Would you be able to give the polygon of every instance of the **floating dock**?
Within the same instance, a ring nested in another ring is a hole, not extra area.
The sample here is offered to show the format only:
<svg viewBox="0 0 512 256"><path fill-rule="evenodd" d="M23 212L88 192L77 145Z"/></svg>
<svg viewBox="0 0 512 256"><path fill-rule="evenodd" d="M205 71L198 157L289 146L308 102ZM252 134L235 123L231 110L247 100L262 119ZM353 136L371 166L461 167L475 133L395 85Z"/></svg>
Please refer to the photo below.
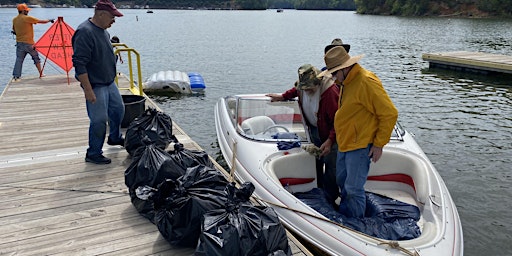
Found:
<svg viewBox="0 0 512 256"><path fill-rule="evenodd" d="M512 56L493 54L478 52L457 51L457 52L426 53L422 55L423 60L428 61L430 68L443 68L461 71L467 71L469 72L486 74L493 73L497 73L512 74Z"/></svg>
<svg viewBox="0 0 512 256"><path fill-rule="evenodd" d="M89 121L87 115L83 91L75 80L68 84L68 78L64 75L58 75L41 78L24 78L17 82L10 82L0 97L0 255L176 255L193 255L195 249L172 247L160 234L156 226L138 213L131 203L124 180L124 172L132 161L124 147L104 145L104 155L112 159L112 163L107 165L97 165L84 162L88 139ZM179 141L188 149L202 150L177 124L173 123L173 132ZM289 242L293 255L313 255L289 233ZM146 106L161 110L152 100L146 98ZM119 79L120 87L130 82ZM226 175L225 171L212 159L215 165Z"/></svg>

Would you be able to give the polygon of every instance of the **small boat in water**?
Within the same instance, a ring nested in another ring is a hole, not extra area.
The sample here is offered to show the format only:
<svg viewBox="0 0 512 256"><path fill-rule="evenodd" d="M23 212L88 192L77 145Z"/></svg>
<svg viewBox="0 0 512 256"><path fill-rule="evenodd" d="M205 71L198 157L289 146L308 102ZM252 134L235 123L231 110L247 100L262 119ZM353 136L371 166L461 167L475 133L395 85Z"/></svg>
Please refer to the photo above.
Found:
<svg viewBox="0 0 512 256"><path fill-rule="evenodd" d="M186 72L169 70L167 71L160 71L151 75L143 84L143 90L146 92L171 92L178 93L187 94L206 89L205 85L204 80L200 74L195 72L191 72L187 73Z"/></svg>
<svg viewBox="0 0 512 256"><path fill-rule="evenodd" d="M381 238L391 234L372 235L346 226L351 220L346 218L341 221L333 221L333 216L341 214L335 210L328 216L322 214L325 206L315 207L298 195L317 190L315 158L305 150L309 144L298 105L296 101L271 102L269 98L261 94L222 97L217 102L214 109L216 132L220 149L227 164L238 182L252 182L256 188L253 195L263 204L274 208L285 226L320 250L331 255L463 255L463 237L461 224L456 207L440 175L411 135L397 123L389 143L384 147L381 159L376 163L371 163L369 175L365 187L367 195L375 195L387 198L401 206L417 209L418 215L413 223L409 222L409 227L418 232L415 237L396 239ZM396 211L385 214L402 215L407 211L397 207ZM398 233L384 229L384 233ZM385 204L375 207L386 208ZM371 222L365 217L364 222ZM382 226L394 224L384 223Z"/></svg>

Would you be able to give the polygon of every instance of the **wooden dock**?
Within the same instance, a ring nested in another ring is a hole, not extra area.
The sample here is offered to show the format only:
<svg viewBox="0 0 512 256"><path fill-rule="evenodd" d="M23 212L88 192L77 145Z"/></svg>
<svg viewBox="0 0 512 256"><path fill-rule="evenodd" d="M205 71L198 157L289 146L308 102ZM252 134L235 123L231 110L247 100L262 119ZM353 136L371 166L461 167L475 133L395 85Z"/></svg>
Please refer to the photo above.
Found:
<svg viewBox="0 0 512 256"><path fill-rule="evenodd" d="M97 165L84 162L88 138L88 120L83 92L74 78L69 85L65 74L41 78L24 78L18 82L10 82L0 97L0 255L188 255L192 255L195 249L172 247L160 234L156 226L140 215L132 205L124 181L124 172L131 162L128 153L121 147L104 145L104 154L113 160L110 165ZM202 150L177 124L173 124L174 133L180 142L190 149ZM290 234L289 243L294 255L313 255ZM154 108L160 109L148 98L145 103Z"/></svg>
<svg viewBox="0 0 512 256"><path fill-rule="evenodd" d="M493 54L478 52L457 51L457 52L426 53L422 55L423 60L428 61L430 68L442 68L451 69L459 71L466 71L485 74L494 73L512 74L512 56Z"/></svg>

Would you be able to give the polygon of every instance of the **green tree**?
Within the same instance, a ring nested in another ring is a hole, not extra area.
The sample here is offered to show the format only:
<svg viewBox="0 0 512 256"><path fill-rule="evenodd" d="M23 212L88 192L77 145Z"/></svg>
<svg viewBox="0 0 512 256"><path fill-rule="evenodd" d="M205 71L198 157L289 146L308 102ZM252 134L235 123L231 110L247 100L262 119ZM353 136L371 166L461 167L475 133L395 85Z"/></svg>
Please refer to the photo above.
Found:
<svg viewBox="0 0 512 256"><path fill-rule="evenodd" d="M241 9L246 10L264 10L268 8L268 4L267 1L263 0L235 0L236 3Z"/></svg>

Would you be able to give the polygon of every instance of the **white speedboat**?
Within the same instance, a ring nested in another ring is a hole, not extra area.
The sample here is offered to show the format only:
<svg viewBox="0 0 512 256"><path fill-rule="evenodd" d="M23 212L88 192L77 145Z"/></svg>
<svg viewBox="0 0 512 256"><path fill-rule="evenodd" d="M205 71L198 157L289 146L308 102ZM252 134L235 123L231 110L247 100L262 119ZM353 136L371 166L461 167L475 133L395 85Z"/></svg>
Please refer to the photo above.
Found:
<svg viewBox="0 0 512 256"><path fill-rule="evenodd" d="M146 92L169 92L186 94L190 94L198 90L204 90L205 88L204 80L200 74L195 72L190 72L188 73L180 71L174 70L168 70L166 71L160 71L151 75L143 84L143 90Z"/></svg>
<svg viewBox="0 0 512 256"><path fill-rule="evenodd" d="M284 225L322 251L332 255L463 255L463 237L461 224L456 207L440 175L410 134L397 124L392 135L391 140L384 148L382 158L376 163L372 163L364 190L392 198L419 208L420 217L416 224L421 232L420 236L407 240L393 241L374 237L332 222L292 194L309 191L317 187L314 157L303 149L308 143L297 101L270 102L270 98L261 94L231 96L220 98L215 107L215 124L219 145L223 155L235 178L240 182L252 182L256 188L254 194L262 203L275 209ZM302 142L302 147L294 147L298 141Z"/></svg>

